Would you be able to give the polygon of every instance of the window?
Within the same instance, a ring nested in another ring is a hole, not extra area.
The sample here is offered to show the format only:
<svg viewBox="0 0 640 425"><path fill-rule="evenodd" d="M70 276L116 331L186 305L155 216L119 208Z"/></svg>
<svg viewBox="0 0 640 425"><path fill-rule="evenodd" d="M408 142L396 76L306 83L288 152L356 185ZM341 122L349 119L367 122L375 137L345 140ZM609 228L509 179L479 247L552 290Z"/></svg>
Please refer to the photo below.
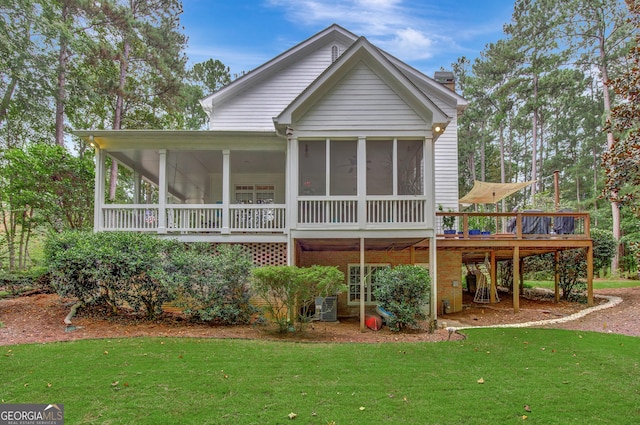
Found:
<svg viewBox="0 0 640 425"><path fill-rule="evenodd" d="M331 61L332 63L336 61L339 56L339 50L338 46L334 45L333 45L331 49Z"/></svg>
<svg viewBox="0 0 640 425"><path fill-rule="evenodd" d="M299 196L326 196L326 140L310 140L308 141L301 141L299 147Z"/></svg>
<svg viewBox="0 0 640 425"><path fill-rule="evenodd" d="M379 270L390 267L390 264L367 264L364 271L365 279L365 304L372 305L376 305L376 300L373 293L378 286L376 283L376 275ZM348 267L349 293L348 304L355 305L360 304L360 264L350 264Z"/></svg>
<svg viewBox="0 0 640 425"><path fill-rule="evenodd" d="M331 140L330 145L330 195L335 196L343 195L348 196L357 195L357 177L358 173L357 156L357 140Z"/></svg>
<svg viewBox="0 0 640 425"><path fill-rule="evenodd" d="M397 142L398 184L397 191L398 195L421 195L424 193L423 186L423 165L424 161L423 144L421 140L402 140Z"/></svg>
<svg viewBox="0 0 640 425"><path fill-rule="evenodd" d="M367 167L376 171L367 173L367 195L393 195L393 141L381 141L375 140L373 141L367 141Z"/></svg>
<svg viewBox="0 0 640 425"><path fill-rule="evenodd" d="M235 202L242 204L251 204L256 203L260 204L265 203L272 203L275 197L275 185L235 185Z"/></svg>

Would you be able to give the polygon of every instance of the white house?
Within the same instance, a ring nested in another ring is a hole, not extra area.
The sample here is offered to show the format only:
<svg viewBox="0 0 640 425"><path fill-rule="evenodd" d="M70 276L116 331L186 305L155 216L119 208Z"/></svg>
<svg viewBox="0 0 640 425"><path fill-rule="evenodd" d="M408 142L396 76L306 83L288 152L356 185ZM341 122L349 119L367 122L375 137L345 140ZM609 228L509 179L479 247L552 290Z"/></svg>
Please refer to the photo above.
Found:
<svg viewBox="0 0 640 425"><path fill-rule="evenodd" d="M148 231L187 241L245 244L251 250L257 264L336 265L347 274L349 292L338 299L338 315L357 315L376 303L371 294L377 267L400 264L428 264L433 278L432 301L445 297L460 274L460 253L436 253L436 205L458 208L457 118L468 103L451 89L449 82L438 82L336 24L332 25L200 101L210 118L208 131L86 130L74 132L94 144L97 160L95 207L95 231ZM147 181L157 187L157 203L146 200L136 183L133 204L109 204L105 202L105 159L108 155L135 172L136 182ZM441 285L437 264L455 275ZM439 302L430 303L434 318Z"/></svg>

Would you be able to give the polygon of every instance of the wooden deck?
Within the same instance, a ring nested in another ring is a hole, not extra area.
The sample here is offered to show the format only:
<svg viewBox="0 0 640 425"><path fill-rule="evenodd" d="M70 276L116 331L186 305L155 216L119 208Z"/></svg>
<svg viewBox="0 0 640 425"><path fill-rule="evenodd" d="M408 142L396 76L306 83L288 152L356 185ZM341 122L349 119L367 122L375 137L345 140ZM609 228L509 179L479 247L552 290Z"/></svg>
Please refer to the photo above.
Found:
<svg viewBox="0 0 640 425"><path fill-rule="evenodd" d="M497 213L437 213L437 246L439 250L454 250L462 252L462 261L467 264L489 262L492 286L496 281L498 261L512 259L513 263L513 282L519 282L521 277L522 259L528 256L553 252L556 256L563 250L582 248L586 250L587 264L587 290L588 304L593 306L593 243L590 236L590 221L588 213L531 211L529 212ZM514 285L514 311L519 311L519 285ZM453 217L455 234L445 234L445 224L451 224L451 220L444 217ZM559 299L558 277L556 273L556 299ZM478 235L476 230L485 232Z"/></svg>

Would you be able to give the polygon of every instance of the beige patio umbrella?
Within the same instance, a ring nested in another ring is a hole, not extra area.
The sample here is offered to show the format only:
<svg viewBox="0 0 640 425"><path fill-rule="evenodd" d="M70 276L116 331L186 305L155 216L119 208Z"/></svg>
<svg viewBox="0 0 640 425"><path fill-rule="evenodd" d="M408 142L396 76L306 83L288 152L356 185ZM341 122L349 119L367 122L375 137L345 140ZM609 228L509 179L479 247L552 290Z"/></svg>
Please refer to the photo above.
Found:
<svg viewBox="0 0 640 425"><path fill-rule="evenodd" d="M494 204L506 197L534 183L536 180L517 183L502 183L484 182L475 180L473 187L470 192L466 194L463 198L459 199L459 204Z"/></svg>

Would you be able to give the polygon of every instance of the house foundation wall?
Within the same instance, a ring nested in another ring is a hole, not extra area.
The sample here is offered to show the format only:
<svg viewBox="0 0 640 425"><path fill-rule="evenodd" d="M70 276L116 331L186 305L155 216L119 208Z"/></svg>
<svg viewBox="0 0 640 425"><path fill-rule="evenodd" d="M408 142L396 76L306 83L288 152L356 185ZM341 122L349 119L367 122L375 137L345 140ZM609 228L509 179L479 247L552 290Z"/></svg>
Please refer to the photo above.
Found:
<svg viewBox="0 0 640 425"><path fill-rule="evenodd" d="M437 277L438 281L437 302L438 313L442 315L444 298L450 301L450 312L462 310L462 298L461 275L462 257L461 253L438 251L437 256ZM298 253L296 266L307 267L314 265L334 265L345 274L345 284L347 284L348 264L360 264L360 253L356 251L309 251ZM389 264L393 266L404 264L414 264L427 265L429 261L429 250L416 250L406 249L398 251L366 251L364 262L368 264ZM344 293L338 297L338 317L359 317L359 305L349 305L348 300L348 294ZM375 306L367 306L366 311L371 312L375 311Z"/></svg>
<svg viewBox="0 0 640 425"><path fill-rule="evenodd" d="M438 297L437 310L439 315L449 313L462 311L462 253L458 251L449 251L439 250L437 254L437 299ZM445 303L449 305L446 311Z"/></svg>

